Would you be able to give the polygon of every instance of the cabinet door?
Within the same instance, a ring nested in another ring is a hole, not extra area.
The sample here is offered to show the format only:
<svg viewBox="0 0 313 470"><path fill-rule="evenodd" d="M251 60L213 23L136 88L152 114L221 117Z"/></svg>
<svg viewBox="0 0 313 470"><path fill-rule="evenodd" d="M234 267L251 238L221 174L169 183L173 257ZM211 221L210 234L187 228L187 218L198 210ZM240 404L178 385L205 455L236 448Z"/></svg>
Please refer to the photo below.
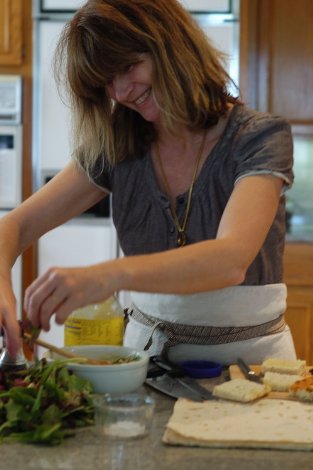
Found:
<svg viewBox="0 0 313 470"><path fill-rule="evenodd" d="M288 290L286 320L290 327L292 332L298 357L306 360L309 365L313 365L313 244L309 243L288 243L286 246L284 261L284 269L285 273L284 278Z"/></svg>
<svg viewBox="0 0 313 470"><path fill-rule="evenodd" d="M288 292L288 304L286 314L286 321L290 328L292 333L298 358L306 360L308 365L313 365L313 360L312 335L313 333L313 311L312 294L307 293L312 298L308 299L305 290L297 288L289 287Z"/></svg>
<svg viewBox="0 0 313 470"><path fill-rule="evenodd" d="M0 65L18 65L22 64L22 20L22 0L0 0Z"/></svg>
<svg viewBox="0 0 313 470"><path fill-rule="evenodd" d="M295 131L313 134L313 36L312 32L313 16L313 0L255 0L241 0L241 87L244 97L252 107L275 114L283 116L291 122Z"/></svg>
<svg viewBox="0 0 313 470"><path fill-rule="evenodd" d="M73 267L84 266L94 264L117 257L117 250L116 233L110 219L85 219L77 218L53 230L42 237L38 243L38 273L42 274L49 268L55 266L62 266ZM50 332L41 332L41 338L58 346L64 346L64 327L56 324L53 319ZM39 348L39 357L45 351L41 348Z"/></svg>

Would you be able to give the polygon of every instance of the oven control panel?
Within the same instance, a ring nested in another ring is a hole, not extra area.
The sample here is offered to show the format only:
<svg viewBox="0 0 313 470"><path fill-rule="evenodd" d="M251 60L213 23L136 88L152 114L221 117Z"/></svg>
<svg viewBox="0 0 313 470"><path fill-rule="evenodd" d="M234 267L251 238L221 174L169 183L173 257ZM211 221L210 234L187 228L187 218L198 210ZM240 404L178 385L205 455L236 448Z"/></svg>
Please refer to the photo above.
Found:
<svg viewBox="0 0 313 470"><path fill-rule="evenodd" d="M0 125L17 125L21 123L22 99L22 80L21 76L17 75L0 75Z"/></svg>

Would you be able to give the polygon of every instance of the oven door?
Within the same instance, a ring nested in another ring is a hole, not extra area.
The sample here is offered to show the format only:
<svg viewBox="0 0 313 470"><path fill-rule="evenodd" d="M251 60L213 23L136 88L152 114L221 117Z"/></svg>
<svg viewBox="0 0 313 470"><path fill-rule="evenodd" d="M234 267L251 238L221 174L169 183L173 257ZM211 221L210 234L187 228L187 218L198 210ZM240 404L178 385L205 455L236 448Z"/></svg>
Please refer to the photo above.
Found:
<svg viewBox="0 0 313 470"><path fill-rule="evenodd" d="M0 126L0 209L12 209L21 203L22 197L22 126Z"/></svg>

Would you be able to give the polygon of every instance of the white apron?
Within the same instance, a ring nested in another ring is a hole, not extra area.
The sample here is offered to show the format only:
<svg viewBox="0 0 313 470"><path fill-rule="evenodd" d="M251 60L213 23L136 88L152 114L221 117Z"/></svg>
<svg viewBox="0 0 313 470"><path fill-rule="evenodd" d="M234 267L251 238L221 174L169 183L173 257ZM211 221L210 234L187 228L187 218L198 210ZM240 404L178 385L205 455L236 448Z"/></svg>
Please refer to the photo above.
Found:
<svg viewBox="0 0 313 470"><path fill-rule="evenodd" d="M151 293L132 292L131 296L134 306L144 313L159 320L163 320L188 325L223 327L239 327L259 325L275 319L285 312L287 291L285 284L271 284L264 286L236 286L203 293L188 295L159 294ZM191 359L203 359L220 362L226 365L236 362L237 357L241 357L251 364L258 364L268 357L295 359L296 355L290 330L287 325L282 332L250 339L223 344L209 345L180 344L170 348L168 356L171 361L176 362ZM145 325L130 317L125 333L124 345L143 349L151 336L152 328ZM150 355L160 354L166 342L167 338L161 330L154 330L152 337L152 344L148 351Z"/></svg>

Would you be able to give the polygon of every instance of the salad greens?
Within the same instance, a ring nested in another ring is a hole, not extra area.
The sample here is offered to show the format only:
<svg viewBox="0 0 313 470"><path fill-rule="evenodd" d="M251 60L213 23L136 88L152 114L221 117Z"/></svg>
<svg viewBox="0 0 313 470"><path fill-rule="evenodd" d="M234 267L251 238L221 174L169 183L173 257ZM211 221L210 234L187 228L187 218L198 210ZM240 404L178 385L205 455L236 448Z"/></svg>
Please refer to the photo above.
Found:
<svg viewBox="0 0 313 470"><path fill-rule="evenodd" d="M23 370L0 370L0 441L17 441L36 444L57 445L61 443L65 437L74 436L74 428L91 425L94 421L94 412L92 398L92 387L89 382L74 375L66 366L67 360L59 360L48 363L44 358L27 369Z"/></svg>

